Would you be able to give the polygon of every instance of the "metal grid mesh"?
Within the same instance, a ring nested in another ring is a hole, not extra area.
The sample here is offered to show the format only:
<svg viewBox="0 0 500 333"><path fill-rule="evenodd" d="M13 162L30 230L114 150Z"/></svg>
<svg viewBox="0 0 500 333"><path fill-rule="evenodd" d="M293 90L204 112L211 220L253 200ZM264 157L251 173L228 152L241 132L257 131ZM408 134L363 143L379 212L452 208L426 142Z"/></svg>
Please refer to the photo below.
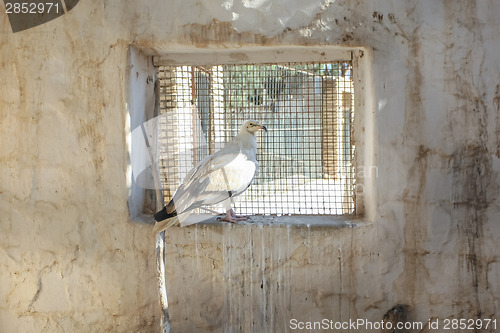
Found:
<svg viewBox="0 0 500 333"><path fill-rule="evenodd" d="M260 164L260 171L254 182L246 192L235 199L235 210L240 214L255 214L298 215L306 214L339 215L355 213L353 156L354 147L351 141L353 113L353 72L351 60L325 63L290 63L201 66L160 66L157 73L160 83L160 107L161 121L159 163L165 198L168 201L191 168L207 156L221 148L236 135L242 122L248 119L255 119L266 125L269 131L258 135L258 151L257 158Z"/></svg>

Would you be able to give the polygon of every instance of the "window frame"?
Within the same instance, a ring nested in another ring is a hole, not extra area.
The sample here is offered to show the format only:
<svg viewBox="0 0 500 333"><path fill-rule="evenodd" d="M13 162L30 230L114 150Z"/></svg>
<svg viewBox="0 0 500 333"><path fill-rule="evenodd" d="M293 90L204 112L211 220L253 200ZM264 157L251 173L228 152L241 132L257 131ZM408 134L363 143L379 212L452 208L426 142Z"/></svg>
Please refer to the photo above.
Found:
<svg viewBox="0 0 500 333"><path fill-rule="evenodd" d="M265 216L256 223L264 223L308 224L316 220L317 224L325 225L325 219L333 222L364 219L366 215L367 198L369 198L368 206L376 200L373 190L375 180L358 174L358 167L365 165L374 165L368 161L374 161L374 144L365 144L367 135L373 135L374 116L371 107L372 103L370 99L371 91L368 80L372 77L368 65L367 49L359 48L319 47L291 47L269 48L258 47L253 48L226 50L176 50L162 53L152 57L152 62L155 72L157 67L162 65L173 66L191 65L202 66L217 65L222 63L227 64L264 63L277 62L281 63L288 62L331 62L351 59L353 68L354 94L354 104L355 116L352 124L353 128L351 139L356 148L352 160L356 186L354 190L355 194L354 204L355 208L355 215L311 215L275 216ZM201 214L195 217L201 221L209 223L215 220L214 216Z"/></svg>

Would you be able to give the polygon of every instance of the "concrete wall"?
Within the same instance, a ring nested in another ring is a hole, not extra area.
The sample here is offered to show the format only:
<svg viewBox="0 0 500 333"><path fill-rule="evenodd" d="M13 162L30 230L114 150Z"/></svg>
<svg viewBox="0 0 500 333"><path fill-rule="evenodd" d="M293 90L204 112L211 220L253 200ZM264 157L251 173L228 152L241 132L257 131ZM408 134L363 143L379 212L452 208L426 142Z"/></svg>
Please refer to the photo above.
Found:
<svg viewBox="0 0 500 333"><path fill-rule="evenodd" d="M291 226L212 225L170 229L167 238L167 285L173 331L285 331L291 318L303 321L323 319L342 320L361 318L376 321L397 302L409 305L408 319L427 323L429 319L493 317L500 306L500 261L496 239L500 232L499 185L500 156L499 3L495 1L307 1L274 1L249 3L241 1L82 1L65 16L27 31L11 34L6 15L0 15L0 138L0 330L7 332L101 332L151 332L160 330L153 237L150 225L132 223L127 205L129 194L127 143L129 47L132 43L149 55L168 51L261 46L300 46L339 45L365 48L370 67L365 70L365 121L374 125L366 127L363 162L378 167L378 178L363 180L373 192L366 204L366 225L350 228Z"/></svg>

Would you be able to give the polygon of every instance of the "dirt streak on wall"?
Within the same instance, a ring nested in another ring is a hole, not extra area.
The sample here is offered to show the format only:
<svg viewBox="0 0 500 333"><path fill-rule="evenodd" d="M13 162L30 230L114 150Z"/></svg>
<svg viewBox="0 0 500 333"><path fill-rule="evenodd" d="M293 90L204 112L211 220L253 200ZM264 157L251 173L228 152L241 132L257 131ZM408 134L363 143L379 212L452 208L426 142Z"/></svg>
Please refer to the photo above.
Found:
<svg viewBox="0 0 500 333"><path fill-rule="evenodd" d="M418 304L416 297L428 277L425 266L425 256L427 252L424 248L422 243L427 236L426 223L428 218L425 208L428 203L425 195L428 166L429 150L424 144L423 131L426 120L422 98L423 92L424 79L421 69L424 65L424 58L422 54L418 27L411 33L405 33L409 36L408 43L408 67L406 94L406 100L405 119L403 137L403 148L405 148L405 159L407 167L406 184L403 194L404 215L406 222L404 228L404 245L403 249L404 263L404 270L401 277L402 281L402 300L408 304Z"/></svg>
<svg viewBox="0 0 500 333"><path fill-rule="evenodd" d="M480 29L474 29L478 23L476 19L477 8L475 2L464 2L444 1L448 29L447 35L450 39L457 34L463 37L454 44L448 41L445 56L446 90L455 95L455 102L448 110L448 129L455 148L450 157L450 171L452 178L452 214L458 233L458 262L459 290L457 290L457 299L470 299L469 306L456 308L462 317L473 318L484 318L492 315L484 312L485 291L489 289L488 282L488 260L484 255L484 229L487 222L487 214L491 204L498 193L497 177L492 168L492 155L496 153L497 147L490 151L489 138L487 125L488 121L489 107L494 107L494 103L489 103L488 96L487 82L483 81L485 56L484 43ZM451 15L450 11L461 14L459 16ZM458 127L456 123L463 123L463 128Z"/></svg>

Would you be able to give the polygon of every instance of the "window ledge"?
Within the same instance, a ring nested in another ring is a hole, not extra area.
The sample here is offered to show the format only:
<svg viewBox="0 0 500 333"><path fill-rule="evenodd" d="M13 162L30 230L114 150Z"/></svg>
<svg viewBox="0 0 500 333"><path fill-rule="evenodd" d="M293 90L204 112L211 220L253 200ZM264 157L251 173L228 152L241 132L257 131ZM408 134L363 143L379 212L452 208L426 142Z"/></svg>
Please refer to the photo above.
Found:
<svg viewBox="0 0 500 333"><path fill-rule="evenodd" d="M370 224L361 217L349 216L333 216L311 215L276 216L272 216L254 215L249 217L247 221L242 221L232 224L217 221L220 216L216 216L208 214L202 214L198 215L191 215L186 221L203 225L212 225L216 224L238 226L250 226L254 225L259 226L291 226L322 227L337 228L356 227Z"/></svg>

